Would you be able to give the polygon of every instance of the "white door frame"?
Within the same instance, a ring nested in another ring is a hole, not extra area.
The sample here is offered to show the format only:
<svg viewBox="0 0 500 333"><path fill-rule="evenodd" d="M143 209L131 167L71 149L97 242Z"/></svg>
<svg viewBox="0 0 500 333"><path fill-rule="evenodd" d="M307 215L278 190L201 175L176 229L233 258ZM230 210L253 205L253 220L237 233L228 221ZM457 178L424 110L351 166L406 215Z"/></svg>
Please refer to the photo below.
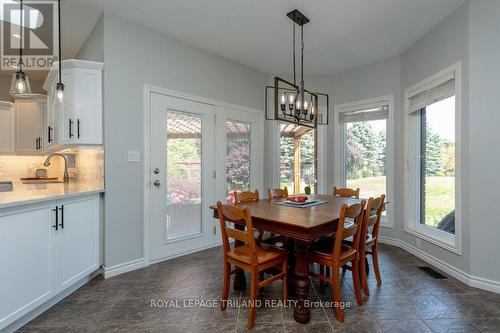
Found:
<svg viewBox="0 0 500 333"><path fill-rule="evenodd" d="M151 263L151 241L150 237L151 221L151 205L150 190L151 186L150 177L150 171L151 167L150 163L151 149L150 135L151 131L150 124L150 97L152 93L160 94L172 97L215 106L247 112L259 115L259 124L261 135L258 136L259 140L257 143L259 150L258 156L259 162L259 167L257 181L259 191L263 194L264 154L264 111L252 108L242 106L204 97L194 95L152 85L145 83L144 88L143 103L144 101L143 124L143 196L143 248L144 266L149 266Z"/></svg>

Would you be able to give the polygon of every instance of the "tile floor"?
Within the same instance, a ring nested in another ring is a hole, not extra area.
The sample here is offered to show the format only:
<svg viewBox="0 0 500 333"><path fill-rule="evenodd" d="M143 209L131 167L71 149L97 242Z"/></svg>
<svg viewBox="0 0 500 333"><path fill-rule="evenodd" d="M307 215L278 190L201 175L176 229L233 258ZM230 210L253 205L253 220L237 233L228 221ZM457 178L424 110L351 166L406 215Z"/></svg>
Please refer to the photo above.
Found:
<svg viewBox="0 0 500 333"><path fill-rule="evenodd" d="M139 270L108 279L96 278L21 329L20 332L223 332L237 332L246 331L246 309L242 307L233 307L221 313L218 308L211 308L209 302L219 298L222 284L222 253L220 248L214 248L164 262ZM289 308L262 308L257 310L256 323L253 332L500 332L500 295L469 287L452 278L445 280L435 280L421 272L416 266L427 264L399 248L382 245L380 257L383 284L377 288L374 277L370 276L371 295L365 298L365 306L357 307L355 300L349 271L344 278L342 289L344 301L352 303L346 311L346 320L343 325L336 320L333 309L317 307L312 309L312 320L306 325L297 324L293 319L293 310ZM331 287L320 290L318 282L313 280L311 291L311 300L331 300ZM279 282L264 289L260 296L260 300L281 299ZM203 300L205 307L183 307L184 301L192 299ZM230 298L235 302L245 300L247 296L245 292L231 292ZM177 299L177 309L174 303L160 303ZM152 300L156 301L157 307L151 306Z"/></svg>

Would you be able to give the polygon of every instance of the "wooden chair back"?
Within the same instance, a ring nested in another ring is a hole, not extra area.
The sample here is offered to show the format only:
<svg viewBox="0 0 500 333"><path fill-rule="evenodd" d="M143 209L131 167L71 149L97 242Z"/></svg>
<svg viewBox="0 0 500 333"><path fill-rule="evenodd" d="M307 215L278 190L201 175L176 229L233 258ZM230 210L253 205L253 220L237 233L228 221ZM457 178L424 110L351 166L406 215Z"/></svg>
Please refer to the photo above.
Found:
<svg viewBox="0 0 500 333"><path fill-rule="evenodd" d="M255 192L243 192L237 193L235 190L234 195L234 203L236 204L252 202L259 201L259 194L258 190L255 190Z"/></svg>
<svg viewBox="0 0 500 333"><path fill-rule="evenodd" d="M249 208L247 207L240 208L233 205L226 205L218 201L217 203L217 207L220 223L223 244L224 256L226 259L227 254L231 249L229 238L237 240L249 246L252 257L252 265L257 263L255 240L253 234L253 227ZM232 222L238 222L244 224L246 230L238 230L233 227Z"/></svg>
<svg viewBox="0 0 500 333"><path fill-rule="evenodd" d="M288 191L287 187L284 187L284 189L279 188L271 189L273 188L268 188L268 198L270 199L279 198L288 197Z"/></svg>
<svg viewBox="0 0 500 333"><path fill-rule="evenodd" d="M348 188L338 188L335 186L334 185L333 191L334 192L332 192L334 196L337 196L349 198L359 198L360 189L358 187L356 190Z"/></svg>
<svg viewBox="0 0 500 333"><path fill-rule="evenodd" d="M340 257L342 246L343 241L349 237L353 236L353 248L358 249L360 240L362 225L364 209L366 202L364 199L359 204L355 204L351 205L343 204L341 208L339 221L337 230L334 235L335 238L332 256L337 259ZM347 228L344 228L346 219L347 218L353 219L354 223L353 225Z"/></svg>
<svg viewBox="0 0 500 333"><path fill-rule="evenodd" d="M385 200L385 196L383 193L380 197L374 198L369 198L367 205L363 223L361 239L365 240L370 227L373 226L372 235L375 240L378 236L379 228L382 214L384 207Z"/></svg>

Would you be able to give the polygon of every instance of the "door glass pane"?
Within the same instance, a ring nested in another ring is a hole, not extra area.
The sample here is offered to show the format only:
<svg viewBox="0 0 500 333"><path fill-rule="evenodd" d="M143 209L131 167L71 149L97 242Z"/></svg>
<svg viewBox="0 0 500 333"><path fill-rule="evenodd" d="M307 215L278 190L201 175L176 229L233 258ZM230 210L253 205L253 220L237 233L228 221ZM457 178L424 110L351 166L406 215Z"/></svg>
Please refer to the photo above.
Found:
<svg viewBox="0 0 500 333"><path fill-rule="evenodd" d="M345 171L346 186L353 189L360 188L360 197L365 198L374 197L378 197L383 194L387 194L386 189L386 176L387 172L386 159L386 150L387 144L386 137L387 119L347 122L345 125L345 142L344 147Z"/></svg>
<svg viewBox="0 0 500 333"><path fill-rule="evenodd" d="M420 111L421 119L421 175L420 179L421 189L421 223L454 234L455 230L455 96L430 105Z"/></svg>
<svg viewBox="0 0 500 333"><path fill-rule="evenodd" d="M250 175L251 138L251 125L248 123L238 121L228 120L226 123L226 187L227 201L231 203L234 201L234 192L250 191Z"/></svg>
<svg viewBox="0 0 500 333"><path fill-rule="evenodd" d="M198 234L202 232L202 209L201 202L202 178L201 174L202 166L202 138L201 134L202 126L202 117L197 115L169 112L167 116L167 217L166 240Z"/></svg>
<svg viewBox="0 0 500 333"><path fill-rule="evenodd" d="M304 193L306 185L311 187L311 193L315 193L316 182L315 167L315 131L312 129L291 124L280 124L280 188L288 187L288 194L293 194ZM301 167L295 168L296 163Z"/></svg>

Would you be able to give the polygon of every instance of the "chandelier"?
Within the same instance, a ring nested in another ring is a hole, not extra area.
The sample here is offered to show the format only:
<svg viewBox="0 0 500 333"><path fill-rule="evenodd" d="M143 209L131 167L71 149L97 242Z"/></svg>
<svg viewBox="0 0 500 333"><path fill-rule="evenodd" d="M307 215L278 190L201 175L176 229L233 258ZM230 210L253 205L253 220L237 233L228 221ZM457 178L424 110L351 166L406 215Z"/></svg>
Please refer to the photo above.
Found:
<svg viewBox="0 0 500 333"><path fill-rule="evenodd" d="M286 15L292 20L293 34L293 46L292 50L293 66L293 83L276 76L274 79L274 86L266 86L266 100L265 107L266 119L271 120L275 120L292 123L312 128L315 128L319 125L328 125L328 110L329 98L327 94L319 93L305 89L304 78L304 25L311 21L298 10L293 10ZM300 28L300 82L297 84L296 57L296 29L298 25Z"/></svg>

